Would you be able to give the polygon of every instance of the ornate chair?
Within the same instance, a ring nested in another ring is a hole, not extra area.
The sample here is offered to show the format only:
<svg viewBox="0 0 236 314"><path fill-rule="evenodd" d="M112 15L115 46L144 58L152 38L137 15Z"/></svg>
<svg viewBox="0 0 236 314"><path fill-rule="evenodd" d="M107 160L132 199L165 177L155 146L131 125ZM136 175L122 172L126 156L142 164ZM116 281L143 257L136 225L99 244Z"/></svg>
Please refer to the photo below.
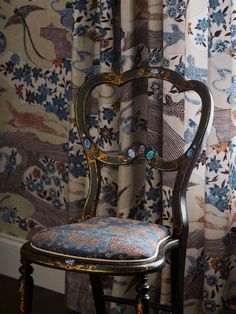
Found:
<svg viewBox="0 0 236 314"><path fill-rule="evenodd" d="M83 222L61 226L46 228L40 231L33 236L32 240L24 244L21 250L21 264L20 271L21 275L18 286L18 304L19 314L27 314L31 312L33 281L31 275L33 271L32 263L69 271L89 273L95 302L96 312L100 314L107 314L105 302L113 302L134 305L137 313L147 314L151 308L167 311L177 314L183 313L183 292L184 272L188 231L188 220L185 196L189 179L211 125L213 113L213 103L211 95L205 85L198 81L187 81L175 71L162 68L151 68L147 67L128 71L122 74L104 73L93 76L87 80L79 90L75 107L77 126L88 164L90 185L83 211ZM142 78L156 78L171 82L180 92L193 90L200 96L202 104L201 117L193 141L183 155L174 160L165 160L160 157L155 150L142 143L131 146L125 153L117 154L106 153L96 146L86 127L86 103L93 88L104 83L119 86L133 80L138 80ZM169 228L162 225L122 218L102 217L95 217L100 183L100 164L119 166L131 163L138 158L146 159L148 164L162 172L176 172L176 181L174 186L172 207L173 215L173 228ZM171 255L171 306L149 303L149 295L148 274L159 271L165 266L167 253ZM137 295L135 299L131 300L120 297L105 296L101 287L100 276L105 274L122 276L133 275L137 277Z"/></svg>

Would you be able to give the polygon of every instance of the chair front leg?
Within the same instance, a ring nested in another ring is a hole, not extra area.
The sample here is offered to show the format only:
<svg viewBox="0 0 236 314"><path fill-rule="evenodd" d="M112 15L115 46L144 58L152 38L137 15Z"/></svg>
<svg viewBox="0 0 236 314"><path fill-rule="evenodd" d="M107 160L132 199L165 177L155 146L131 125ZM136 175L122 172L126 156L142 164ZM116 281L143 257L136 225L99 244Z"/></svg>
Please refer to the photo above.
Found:
<svg viewBox="0 0 236 314"><path fill-rule="evenodd" d="M148 291L149 293L148 275L146 274L141 274L143 275L139 275L138 280L136 287L137 296L136 297L136 314L149 314L149 296Z"/></svg>
<svg viewBox="0 0 236 314"><path fill-rule="evenodd" d="M21 261L22 264L19 269L19 271L21 275L18 282L18 314L30 314L32 310L32 306L33 288L33 279L31 276L34 270L30 263L24 260Z"/></svg>

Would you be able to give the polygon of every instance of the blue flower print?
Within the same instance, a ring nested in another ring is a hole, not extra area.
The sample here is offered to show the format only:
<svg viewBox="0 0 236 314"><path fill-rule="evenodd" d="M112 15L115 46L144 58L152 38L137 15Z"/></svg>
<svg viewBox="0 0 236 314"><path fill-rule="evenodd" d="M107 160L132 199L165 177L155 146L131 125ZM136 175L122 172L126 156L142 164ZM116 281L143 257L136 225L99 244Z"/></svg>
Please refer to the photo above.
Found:
<svg viewBox="0 0 236 314"><path fill-rule="evenodd" d="M108 9L115 8L117 6L118 2L117 0L108 0L107 4L108 2Z"/></svg>
<svg viewBox="0 0 236 314"><path fill-rule="evenodd" d="M115 56L114 53L113 48L108 48L101 52L101 61L106 63L111 64L113 61Z"/></svg>
<svg viewBox="0 0 236 314"><path fill-rule="evenodd" d="M206 277L206 281L208 285L212 287L216 286L217 282L217 277L214 275L210 275Z"/></svg>
<svg viewBox="0 0 236 314"><path fill-rule="evenodd" d="M9 163L11 163L13 165L17 164L16 163L16 156L13 150L11 154L8 158Z"/></svg>
<svg viewBox="0 0 236 314"><path fill-rule="evenodd" d="M72 96L72 91L70 86L67 86L69 87L65 90L64 94L64 98L68 101L70 101Z"/></svg>
<svg viewBox="0 0 236 314"><path fill-rule="evenodd" d="M196 45L205 45L205 40L206 42L204 35L202 34L197 33L196 37L195 38Z"/></svg>
<svg viewBox="0 0 236 314"><path fill-rule="evenodd" d="M156 201L157 199L160 195L160 191L158 189L151 187L146 193L148 201L149 200Z"/></svg>
<svg viewBox="0 0 236 314"><path fill-rule="evenodd" d="M181 62L176 65L175 66L175 71L182 75L184 75L185 71L185 64L182 62Z"/></svg>
<svg viewBox="0 0 236 314"><path fill-rule="evenodd" d="M83 209L86 199L82 198L84 199L81 199L75 202L76 203L76 207L79 209Z"/></svg>
<svg viewBox="0 0 236 314"><path fill-rule="evenodd" d="M214 197L213 195L206 195L205 199L205 203L208 204L210 204L216 207L220 212L224 212L228 207L228 200L226 199L222 199L218 197Z"/></svg>
<svg viewBox="0 0 236 314"><path fill-rule="evenodd" d="M232 49L235 54L236 50L236 39L232 40Z"/></svg>
<svg viewBox="0 0 236 314"><path fill-rule="evenodd" d="M236 169L234 168L230 174L229 178L229 182L230 186L232 189L236 189Z"/></svg>
<svg viewBox="0 0 236 314"><path fill-rule="evenodd" d="M10 217L11 219L11 212L9 208L7 207L2 207L4 208L0 208L2 212L2 217L1 217L4 222L9 222L9 223L11 222Z"/></svg>
<svg viewBox="0 0 236 314"><path fill-rule="evenodd" d="M220 53L224 53L226 51L227 47L226 43L225 42L221 40L217 40L214 44L213 48L214 48L216 52Z"/></svg>
<svg viewBox="0 0 236 314"><path fill-rule="evenodd" d="M236 36L236 25L234 24L232 25L231 26L231 37L232 37Z"/></svg>
<svg viewBox="0 0 236 314"><path fill-rule="evenodd" d="M110 108L104 108L102 112L103 112L103 119L108 121L108 124L110 124L115 116L116 115L114 111L115 110L113 110Z"/></svg>
<svg viewBox="0 0 236 314"><path fill-rule="evenodd" d="M163 67L165 68L169 68L170 64L170 61L166 58L164 56L163 61Z"/></svg>
<svg viewBox="0 0 236 314"><path fill-rule="evenodd" d="M100 22L101 13L99 12L100 13L96 12L93 16L91 13L91 17L93 21L92 24L92 25L97 24L101 23Z"/></svg>
<svg viewBox="0 0 236 314"><path fill-rule="evenodd" d="M150 64L155 65L161 61L161 56L159 52L153 51L149 54L149 60Z"/></svg>
<svg viewBox="0 0 236 314"><path fill-rule="evenodd" d="M162 211L162 205L163 205L161 201L160 201L153 203L151 207L150 207L154 213L157 213L155 214L161 215Z"/></svg>
<svg viewBox="0 0 236 314"><path fill-rule="evenodd" d="M76 35L80 36L78 37L82 37L86 34L87 30L86 27L82 25L79 25L76 27L75 34Z"/></svg>
<svg viewBox="0 0 236 314"><path fill-rule="evenodd" d="M210 163L207 165L209 166L209 170L210 172L213 171L216 173L218 172L221 167L222 169L221 163L220 165L220 160L216 160L216 156L213 156L215 157L210 159Z"/></svg>
<svg viewBox="0 0 236 314"><path fill-rule="evenodd" d="M208 29L209 24L208 19L207 21L204 17L203 19L199 19L197 25L196 24L196 29L200 30L204 32Z"/></svg>
<svg viewBox="0 0 236 314"><path fill-rule="evenodd" d="M46 99L47 98L46 95L40 94L36 94L35 99L38 103L42 105L43 103Z"/></svg>
<svg viewBox="0 0 236 314"><path fill-rule="evenodd" d="M55 165L53 161L49 161L46 165L46 169L49 173L53 173L57 170L56 169Z"/></svg>
<svg viewBox="0 0 236 314"><path fill-rule="evenodd" d="M31 73L24 73L23 80L26 84L28 86L32 84L32 78Z"/></svg>
<svg viewBox="0 0 236 314"><path fill-rule="evenodd" d="M27 222L27 218L20 218L19 216L18 220L18 224L19 228L23 230L28 231L28 227L27 229L28 225Z"/></svg>
<svg viewBox="0 0 236 314"><path fill-rule="evenodd" d="M46 184L44 185L50 185L52 180L51 179L49 176L45 175L43 175L42 177L42 181Z"/></svg>
<svg viewBox="0 0 236 314"><path fill-rule="evenodd" d="M76 0L75 3L75 8L77 11L78 9L80 13L81 12L85 10L86 10L86 6L88 2L87 0Z"/></svg>
<svg viewBox="0 0 236 314"><path fill-rule="evenodd" d="M29 191L33 192L35 189L35 182L32 180L28 180L26 184L26 187Z"/></svg>
<svg viewBox="0 0 236 314"><path fill-rule="evenodd" d="M67 73L71 71L71 60L69 59L65 59L63 65L66 70L66 74Z"/></svg>
<svg viewBox="0 0 236 314"><path fill-rule="evenodd" d="M188 256L188 260L190 261L191 265L188 269L188 273L191 275L196 276L202 276L205 272L209 270L209 265L208 261L201 256L195 258L192 256Z"/></svg>
<svg viewBox="0 0 236 314"><path fill-rule="evenodd" d="M229 276L230 272L230 271L228 267L224 267L220 272L220 278L224 280L227 280Z"/></svg>
<svg viewBox="0 0 236 314"><path fill-rule="evenodd" d="M13 53L10 59L11 62L15 65L19 64L20 62L20 58L18 54L14 53L14 55Z"/></svg>
<svg viewBox="0 0 236 314"><path fill-rule="evenodd" d="M79 164L80 165L74 164L70 164L69 169L70 173L76 178L82 177L86 177L87 173L87 171L85 167L83 165Z"/></svg>
<svg viewBox="0 0 236 314"><path fill-rule="evenodd" d="M145 175L146 180L149 181L154 178L153 175L153 170L152 169L148 169Z"/></svg>
<svg viewBox="0 0 236 314"><path fill-rule="evenodd" d="M210 7L211 8L214 10L219 6L220 6L220 4L218 0L211 0L209 1Z"/></svg>
<svg viewBox="0 0 236 314"><path fill-rule="evenodd" d="M231 79L231 94L232 96L236 96L236 75L233 75ZM231 151L233 151L232 149Z"/></svg>
<svg viewBox="0 0 236 314"><path fill-rule="evenodd" d="M176 4L176 0L167 0L167 5L170 6L175 5Z"/></svg>
<svg viewBox="0 0 236 314"><path fill-rule="evenodd" d="M177 5L176 6L176 10L178 14L183 15L184 15L186 10L186 6L185 1L179 1Z"/></svg>
<svg viewBox="0 0 236 314"><path fill-rule="evenodd" d="M216 306L216 302L212 299L210 300L205 300L204 303L204 307L206 311L211 312L216 312L217 307Z"/></svg>
<svg viewBox="0 0 236 314"><path fill-rule="evenodd" d="M61 145L63 152L64 152L68 153L69 149L69 142L65 142L67 143L62 143Z"/></svg>
<svg viewBox="0 0 236 314"><path fill-rule="evenodd" d="M14 78L17 80L21 81L23 77L24 73L23 68L15 68L14 74Z"/></svg>
<svg viewBox="0 0 236 314"><path fill-rule="evenodd" d="M222 12L220 9L219 11L215 12L212 13L212 22L217 24L217 26L221 26L219 25L224 24L227 22L225 20L226 12Z"/></svg>
<svg viewBox="0 0 236 314"><path fill-rule="evenodd" d="M105 202L106 203L110 204L115 203L113 202L117 200L117 187L115 183L112 183L108 184L102 187L103 198Z"/></svg>
<svg viewBox="0 0 236 314"><path fill-rule="evenodd" d="M72 143L76 143L74 142L78 139L77 132L74 132L72 128L69 132L69 141Z"/></svg>
<svg viewBox="0 0 236 314"><path fill-rule="evenodd" d="M197 124L191 119L189 119L188 122L189 127L195 129L196 129Z"/></svg>
<svg viewBox="0 0 236 314"><path fill-rule="evenodd" d="M177 12L176 11L175 7L169 7L167 10L167 15L171 18L175 18Z"/></svg>
<svg viewBox="0 0 236 314"><path fill-rule="evenodd" d="M219 185L215 184L214 183L214 187L211 187L210 190L211 194L220 198L226 197L228 192L228 188L226 187L220 187Z"/></svg>
<svg viewBox="0 0 236 314"><path fill-rule="evenodd" d="M33 77L35 80L36 82L41 76L42 78L42 69L38 68L34 68L33 67L32 72Z"/></svg>
<svg viewBox="0 0 236 314"><path fill-rule="evenodd" d="M54 71L50 74L52 75L48 78L50 79L52 83L57 84L57 83L59 80L58 74Z"/></svg>
<svg viewBox="0 0 236 314"><path fill-rule="evenodd" d="M4 167L5 171L9 174L15 171L16 169L16 157L17 151L16 153L13 149L11 152L11 155L7 155L6 153L6 162ZM1 154L0 156L1 158Z"/></svg>
<svg viewBox="0 0 236 314"><path fill-rule="evenodd" d="M51 95L52 93L52 89L48 87L46 83L41 85L40 85L37 90L39 94L44 96Z"/></svg>
<svg viewBox="0 0 236 314"><path fill-rule="evenodd" d="M217 201L215 205L217 207L219 211L224 212L226 210L227 210L229 202L227 199L221 199Z"/></svg>
<svg viewBox="0 0 236 314"><path fill-rule="evenodd" d="M101 28L99 31L100 36L105 37L107 33L107 29L105 28Z"/></svg>
<svg viewBox="0 0 236 314"><path fill-rule="evenodd" d="M61 203L59 199L58 198L54 198L52 201L52 204L55 209L60 209L61 207Z"/></svg>
<svg viewBox="0 0 236 314"><path fill-rule="evenodd" d="M99 127L98 120L96 116L90 116L92 115L88 116L88 125L89 129L94 128L98 129L97 128Z"/></svg>
<svg viewBox="0 0 236 314"><path fill-rule="evenodd" d="M53 181L56 187L57 185L57 187L60 186L61 182L61 180L59 176L53 176Z"/></svg>
<svg viewBox="0 0 236 314"><path fill-rule="evenodd" d="M36 184L35 182L35 189L38 193L42 193L43 191L43 184L41 182L37 182Z"/></svg>
<svg viewBox="0 0 236 314"><path fill-rule="evenodd" d="M68 171L67 171L63 173L62 176L62 181L66 183L68 183L69 178Z"/></svg>

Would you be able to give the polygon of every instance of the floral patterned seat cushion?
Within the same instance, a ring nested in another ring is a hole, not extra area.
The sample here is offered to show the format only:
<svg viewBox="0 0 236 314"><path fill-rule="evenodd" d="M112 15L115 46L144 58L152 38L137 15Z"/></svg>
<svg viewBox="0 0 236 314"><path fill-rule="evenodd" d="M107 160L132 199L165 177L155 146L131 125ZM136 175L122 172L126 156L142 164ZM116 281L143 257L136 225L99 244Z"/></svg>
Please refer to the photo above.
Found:
<svg viewBox="0 0 236 314"><path fill-rule="evenodd" d="M91 258L105 260L119 261L123 260L128 261L152 259L156 257L158 253L159 242L170 236L170 232L168 228L159 225L133 220L108 217L97 217L84 222L62 226L46 228L34 235L32 242L32 246L38 249L73 257Z"/></svg>

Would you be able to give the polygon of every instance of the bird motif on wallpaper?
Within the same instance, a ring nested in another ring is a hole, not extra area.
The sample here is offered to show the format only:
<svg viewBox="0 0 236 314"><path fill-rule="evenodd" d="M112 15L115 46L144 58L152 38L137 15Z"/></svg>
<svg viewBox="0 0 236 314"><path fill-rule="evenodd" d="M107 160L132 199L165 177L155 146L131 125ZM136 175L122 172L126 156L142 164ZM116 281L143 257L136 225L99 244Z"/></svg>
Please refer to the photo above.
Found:
<svg viewBox="0 0 236 314"><path fill-rule="evenodd" d="M141 25L135 28L134 31L128 32L126 33L124 38L123 41L122 51L126 51L133 47L143 44L145 47L149 47L151 49L155 49L156 47L160 47L162 44L163 39L163 35L162 31L155 31L151 30L148 24L148 22L146 22ZM141 35L139 34L145 34L145 36Z"/></svg>
<svg viewBox="0 0 236 314"><path fill-rule="evenodd" d="M41 37L51 41L53 43L55 50L56 58L59 59L71 58L71 54L72 46L68 39L67 38L68 31L65 29L61 29L57 27L51 23L46 27L41 28L40 33Z"/></svg>
<svg viewBox="0 0 236 314"><path fill-rule="evenodd" d="M171 96L170 95L166 95L165 98L166 103L164 104L163 109L164 113L168 115L169 116L174 116L180 119L183 124L184 120L184 99L182 99L178 102L174 102Z"/></svg>
<svg viewBox="0 0 236 314"><path fill-rule="evenodd" d="M67 131L65 127L65 133L60 133L52 127L48 127L54 123L55 125L55 121L51 119L47 119L41 115L28 112L23 112L17 111L15 107L8 101L6 103L8 109L12 116L12 119L8 121L8 125L10 125L18 129L23 128L23 129L27 128L31 128L43 133L51 134L52 135L61 137L66 139L67 137Z"/></svg>
<svg viewBox="0 0 236 314"><path fill-rule="evenodd" d="M35 45L30 31L30 27L28 25L26 21L28 15L35 11L44 10L44 8L34 5L26 5L19 8L16 8L13 15L9 17L5 25L5 28L9 27L13 25L22 25L23 29L23 42L26 54L29 59L30 60L34 63L32 59L28 50L27 43L27 35L29 40L31 44L33 50L36 54L36 55L42 59L49 61L39 52Z"/></svg>
<svg viewBox="0 0 236 314"><path fill-rule="evenodd" d="M173 32L164 32L163 35L163 40L165 43L164 47L162 48L164 49L177 43L178 41L186 39L185 38L185 33L181 31L178 25L173 24L172 23L171 28Z"/></svg>

